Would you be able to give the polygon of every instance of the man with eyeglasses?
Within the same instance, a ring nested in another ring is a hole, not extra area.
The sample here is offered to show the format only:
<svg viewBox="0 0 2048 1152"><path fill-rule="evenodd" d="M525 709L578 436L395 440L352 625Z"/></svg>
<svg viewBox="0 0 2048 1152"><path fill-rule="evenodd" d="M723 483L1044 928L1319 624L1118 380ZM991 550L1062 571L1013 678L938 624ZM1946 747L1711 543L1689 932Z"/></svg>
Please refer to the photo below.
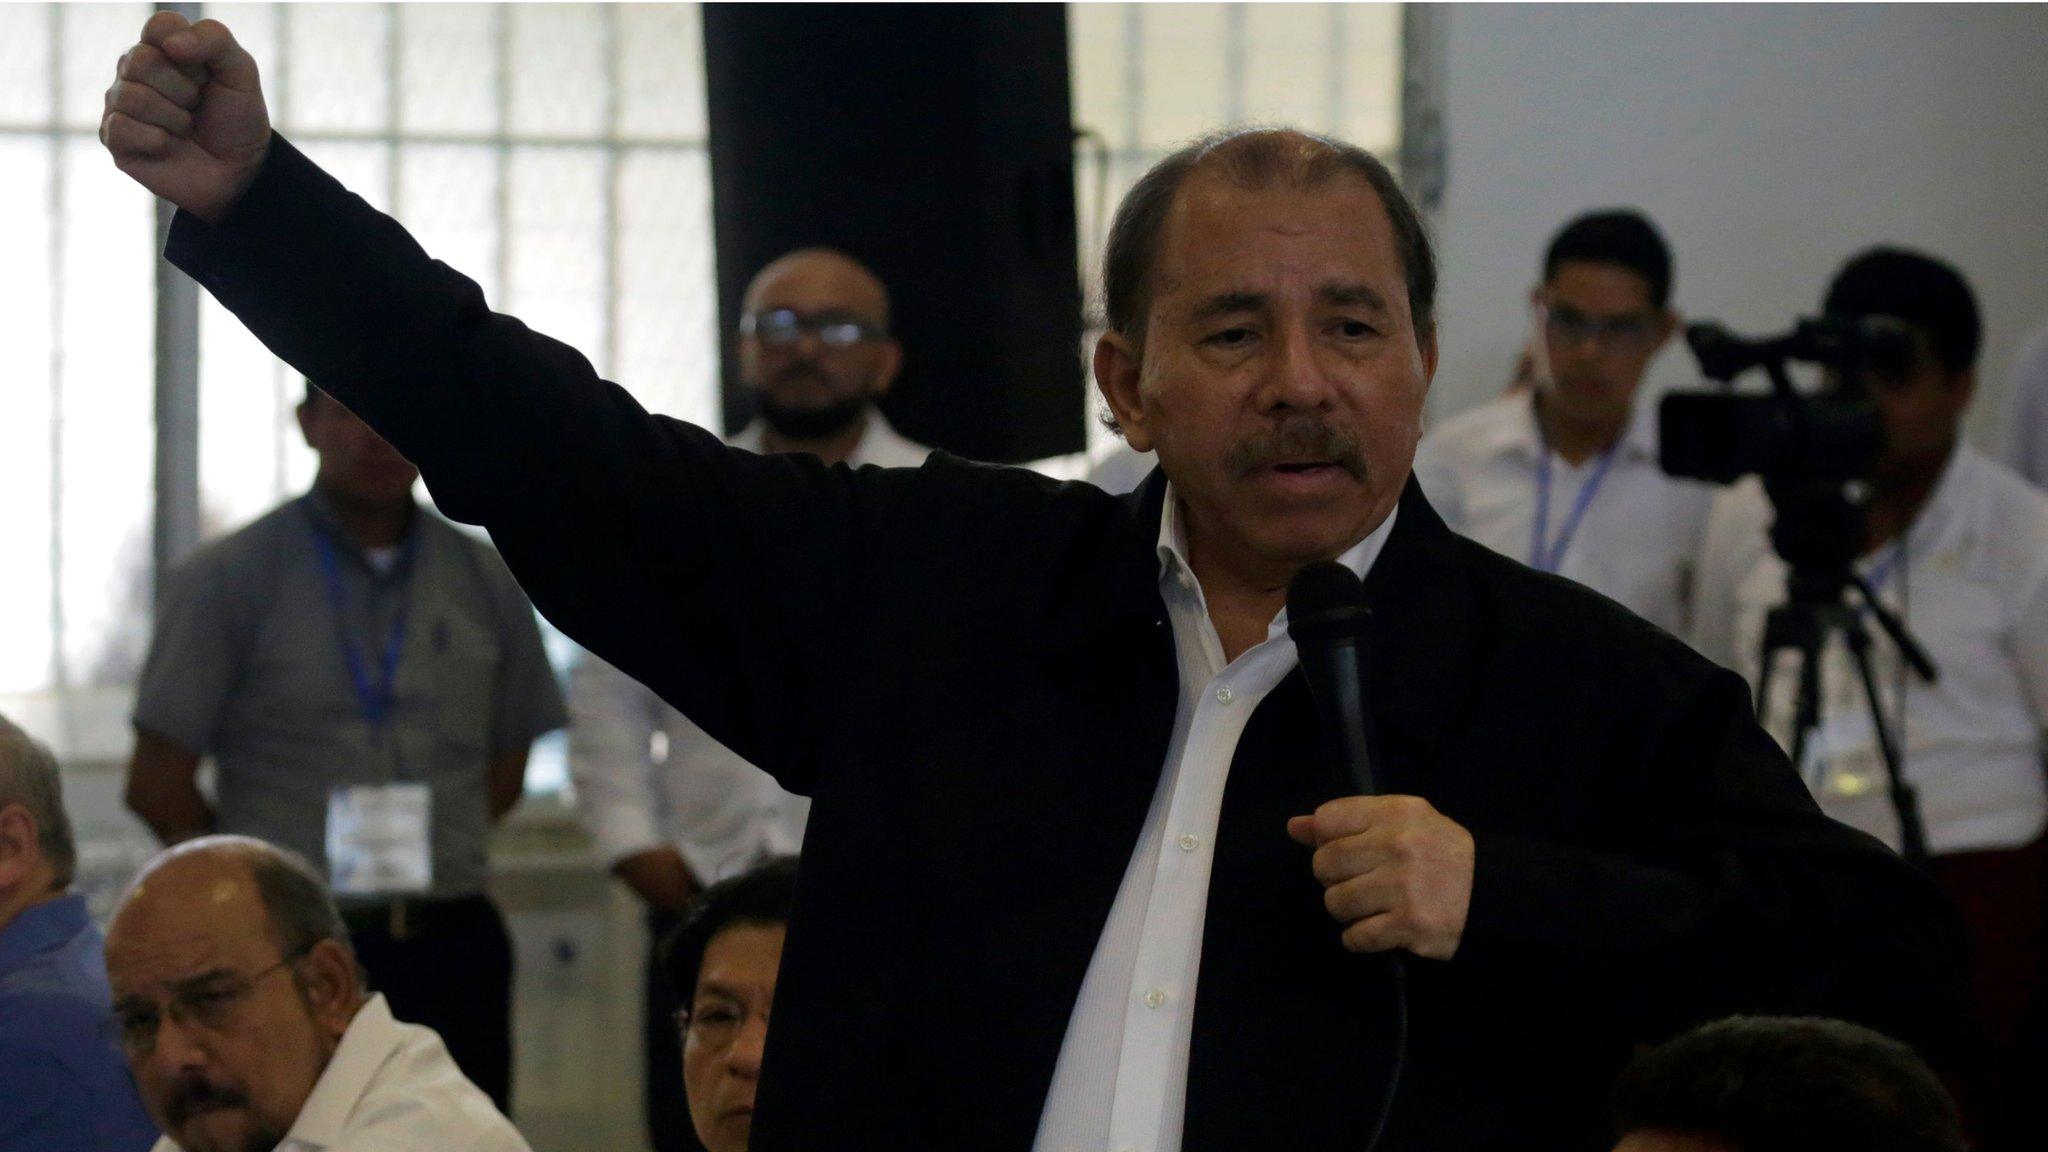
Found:
<svg viewBox="0 0 2048 1152"><path fill-rule="evenodd" d="M595 656L584 655L570 673L570 763L578 809L609 866L646 904L651 946L645 971L644 1098L647 1131L654 1152L689 1152L690 1119L673 1090L680 1058L671 1019L678 1006L658 959L657 946L703 884L769 855L794 853L801 844L809 804L720 743L647 688ZM839 251L809 247L783 255L758 272L746 291L737 340L741 374L760 415L728 442L757 453L805 452L833 465L915 467L932 451L899 435L875 405L895 378L903 353L889 330L890 298L880 279L861 262Z"/></svg>
<svg viewBox="0 0 2048 1152"><path fill-rule="evenodd" d="M1901 739L1904 774L1917 789L1934 876L1963 912L1976 947L1973 992L1987 1045L1960 1101L1985 1149L2048 1147L2048 1035L2043 1035L2044 912L2048 907L2048 552L2048 496L1962 439L1962 422L1974 392L1982 329L1976 300L1961 273L1938 259L1897 248L1876 248L1848 260L1828 287L1823 312L1841 319L1884 317L1904 322L1917 343L1909 363L1866 372L1860 386L1874 403L1885 434L1858 569L1931 656L1939 674L1932 684L1905 673L1897 647L1879 635L1870 650L1886 716ZM1787 570L1768 539L1774 512L1753 477L1724 492L1715 502L1704 555L1695 645L1709 657L1757 679L1765 617L1786 595ZM1838 636L1822 654L1822 720L1799 767L1824 811L1895 846L1901 842L1868 705L1846 649ZM1781 743L1792 743L1796 676L1780 667L1762 717Z"/></svg>
<svg viewBox="0 0 2048 1152"><path fill-rule="evenodd" d="M142 1152L157 1137L124 1064L102 1027L111 997L101 957L102 938L83 897L68 892L76 866L75 840L64 808L58 764L47 748L0 715L0 1152Z"/></svg>
<svg viewBox="0 0 2048 1152"><path fill-rule="evenodd" d="M114 1005L108 1029L118 1038L151 1115L165 1133L154 1152L530 1152L526 1143L484 1093L464 1077L433 1030L395 1020L383 996L367 991L344 922L319 878L301 857L254 838L212 835L169 848L143 867L110 920L105 952Z"/></svg>
<svg viewBox="0 0 2048 1152"><path fill-rule="evenodd" d="M1449 527L1505 555L1591 587L1675 635L1685 635L1698 543L1714 493L1710 485L1668 478L1659 468L1654 406L1635 402L1647 369L1677 327L1678 319L1668 305L1673 273L1670 251L1652 223L1637 211L1617 210L1587 214L1566 225L1551 242L1530 302L1535 333L1529 350L1534 388L1518 389L1441 424L1418 447L1415 474Z"/></svg>
<svg viewBox="0 0 2048 1152"><path fill-rule="evenodd" d="M741 874L713 884L696 898L681 925L663 942L661 962L679 1008L671 1014L671 1026L680 1038L682 1086L695 1136L707 1152L747 1152L756 1092L784 939L794 903L797 859L786 856L773 858ZM673 1097L676 1082L672 1077L655 1087Z"/></svg>

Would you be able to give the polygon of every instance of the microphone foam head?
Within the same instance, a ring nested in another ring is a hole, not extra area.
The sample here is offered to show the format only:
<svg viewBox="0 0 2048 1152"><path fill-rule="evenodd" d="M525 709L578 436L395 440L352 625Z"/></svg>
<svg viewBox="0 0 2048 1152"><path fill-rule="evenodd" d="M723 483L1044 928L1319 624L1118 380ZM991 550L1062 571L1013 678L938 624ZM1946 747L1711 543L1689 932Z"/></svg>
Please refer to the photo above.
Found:
<svg viewBox="0 0 2048 1152"><path fill-rule="evenodd" d="M1290 584L1287 601L1289 633L1298 643L1358 635L1369 620L1362 580L1348 568L1337 561L1322 561L1303 567Z"/></svg>

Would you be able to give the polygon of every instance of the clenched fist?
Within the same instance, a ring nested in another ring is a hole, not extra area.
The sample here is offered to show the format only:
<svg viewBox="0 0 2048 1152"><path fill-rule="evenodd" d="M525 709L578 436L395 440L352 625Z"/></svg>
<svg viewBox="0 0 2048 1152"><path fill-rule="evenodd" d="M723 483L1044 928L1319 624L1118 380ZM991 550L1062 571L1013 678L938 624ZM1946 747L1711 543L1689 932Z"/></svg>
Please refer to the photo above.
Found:
<svg viewBox="0 0 2048 1152"><path fill-rule="evenodd" d="M255 62L222 24L209 19L193 24L174 12L158 12L144 26L140 41L120 58L115 81L106 94L100 137L120 169L152 192L208 222L218 222L240 198L260 170L272 136Z"/></svg>
<svg viewBox="0 0 2048 1152"><path fill-rule="evenodd" d="M1314 850L1312 872L1325 887L1325 905L1333 917L1345 926L1343 944L1353 952L1376 952L1402 948L1426 958L1449 960L1459 947L1469 910L1475 862L1475 844L1470 832L1416 796L1355 796L1329 801L1310 816L1293 817L1287 826L1290 837Z"/></svg>

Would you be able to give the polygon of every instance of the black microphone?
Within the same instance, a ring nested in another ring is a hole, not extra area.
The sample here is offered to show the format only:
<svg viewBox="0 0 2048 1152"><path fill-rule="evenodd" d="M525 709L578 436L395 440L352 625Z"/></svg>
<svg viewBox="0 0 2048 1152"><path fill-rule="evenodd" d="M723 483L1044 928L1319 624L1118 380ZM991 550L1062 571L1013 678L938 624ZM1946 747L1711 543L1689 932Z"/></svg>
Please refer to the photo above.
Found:
<svg viewBox="0 0 2048 1152"><path fill-rule="evenodd" d="M1373 767L1371 719L1364 702L1363 669L1369 661L1371 614L1360 578L1341 563L1326 560L1304 567L1290 584L1287 601L1288 625L1321 724L1328 753L1347 770L1360 795L1377 795Z"/></svg>
<svg viewBox="0 0 2048 1152"><path fill-rule="evenodd" d="M1363 681L1371 650L1371 615L1360 578L1341 563L1326 560L1303 568L1290 584L1287 602L1288 627L1320 721L1328 751L1345 768L1360 795L1377 795L1373 766L1371 716L1365 706ZM1402 1079L1408 1045L1409 1016L1405 963L1396 951L1383 956L1392 985L1393 1011L1390 1063L1377 1114L1361 1148L1374 1152L1384 1135Z"/></svg>

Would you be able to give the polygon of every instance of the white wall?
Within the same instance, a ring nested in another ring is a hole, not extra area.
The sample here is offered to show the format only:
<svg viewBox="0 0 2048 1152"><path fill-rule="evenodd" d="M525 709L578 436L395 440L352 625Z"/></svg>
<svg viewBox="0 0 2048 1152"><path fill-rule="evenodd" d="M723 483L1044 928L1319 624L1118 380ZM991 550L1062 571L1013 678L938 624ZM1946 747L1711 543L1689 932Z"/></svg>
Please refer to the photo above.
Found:
<svg viewBox="0 0 2048 1152"><path fill-rule="evenodd" d="M1527 330L1526 292L1538 277L1542 249L1561 222L1590 207L1640 206L1663 226L1677 256L1676 306L1690 317L1723 319L1741 331L1777 331L1816 307L1828 276L1852 252L1881 240L1921 248L1957 263L1979 293L1987 335L1972 436L1996 450L2004 447L2005 371L2022 337L2048 317L2048 6L1459 5L1449 10L1445 42L1449 183L1436 223L1443 256L1443 357L1431 410L1439 420L1499 392ZM1692 358L1675 344L1652 370L1652 380L1668 384L1695 379Z"/></svg>

